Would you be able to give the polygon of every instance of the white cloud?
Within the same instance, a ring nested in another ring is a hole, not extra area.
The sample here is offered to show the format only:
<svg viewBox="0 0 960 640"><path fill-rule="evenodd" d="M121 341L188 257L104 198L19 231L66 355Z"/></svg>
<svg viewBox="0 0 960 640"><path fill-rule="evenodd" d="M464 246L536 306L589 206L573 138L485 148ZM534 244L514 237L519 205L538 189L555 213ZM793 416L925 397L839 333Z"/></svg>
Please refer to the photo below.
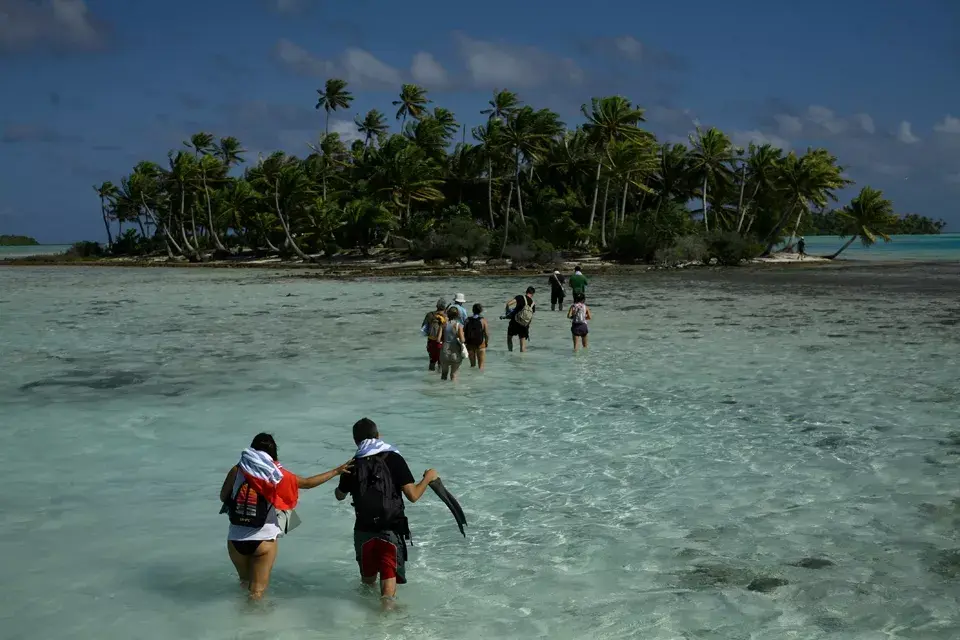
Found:
<svg viewBox="0 0 960 640"><path fill-rule="evenodd" d="M802 120L798 117L785 114L779 114L774 117L778 125L781 135L791 137L801 135L803 128Z"/></svg>
<svg viewBox="0 0 960 640"><path fill-rule="evenodd" d="M92 17L84 0L51 0L41 3L24 0L1 0L0 5L0 51L24 50L40 46L46 46L60 50L92 50L100 48L105 44L105 33L101 25Z"/></svg>
<svg viewBox="0 0 960 640"><path fill-rule="evenodd" d="M280 39L275 47L274 52L278 59L294 71L303 75L322 77L333 71L332 66L329 62L317 58L298 45L286 39Z"/></svg>
<svg viewBox="0 0 960 640"><path fill-rule="evenodd" d="M838 134L843 132L848 127L842 119L838 118L832 110L818 105L811 105L807 111L807 116L810 121L820 126L830 134Z"/></svg>
<svg viewBox="0 0 960 640"><path fill-rule="evenodd" d="M626 58L634 60L641 60L644 48L642 43L631 36L614 37L613 43L616 49Z"/></svg>
<svg viewBox="0 0 960 640"><path fill-rule="evenodd" d="M734 145L747 149L751 143L759 145L769 144L773 146L784 150L789 151L791 147L790 143L785 139L775 135L769 134L765 134L758 130L754 130L742 131L738 130L732 132L731 139Z"/></svg>
<svg viewBox="0 0 960 640"><path fill-rule="evenodd" d="M432 54L425 52L419 52L414 56L411 68L411 74L413 79L416 83L431 87L442 86L446 84L448 76L446 71L440 63L436 60Z"/></svg>
<svg viewBox="0 0 960 640"><path fill-rule="evenodd" d="M345 120L331 120L330 125L330 132L339 134L340 140L349 146L356 140L363 140L363 136L359 132L354 122Z"/></svg>
<svg viewBox="0 0 960 640"><path fill-rule="evenodd" d="M910 172L910 166L899 164L890 164L882 162L875 162L869 166L874 171L883 175L892 176L903 178Z"/></svg>
<svg viewBox="0 0 960 640"><path fill-rule="evenodd" d="M908 121L902 121L899 126L897 137L899 141L905 144L913 144L919 142L919 138L912 133L912 124Z"/></svg>
<svg viewBox="0 0 960 640"><path fill-rule="evenodd" d="M554 85L558 83L579 84L584 80L584 73L571 59L558 57L533 47L521 47L473 39L463 34L457 34L458 46L471 80L474 84L486 88L509 87L513 89Z"/></svg>
<svg viewBox="0 0 960 640"><path fill-rule="evenodd" d="M873 118L868 114L864 113L860 113L853 116L853 119L860 125L861 129L867 133L871 134L875 133L875 124Z"/></svg>
<svg viewBox="0 0 960 640"><path fill-rule="evenodd" d="M377 88L386 86L397 87L403 82L402 74L396 69L382 62L368 51L357 48L349 48L335 61L324 60L314 56L305 49L286 39L280 39L274 49L274 53L278 60L296 73L313 77L341 77L356 88L362 89Z"/></svg>
<svg viewBox="0 0 960 640"><path fill-rule="evenodd" d="M943 121L934 126L934 130L940 133L956 134L960 134L960 118L953 117L950 115L946 115Z"/></svg>

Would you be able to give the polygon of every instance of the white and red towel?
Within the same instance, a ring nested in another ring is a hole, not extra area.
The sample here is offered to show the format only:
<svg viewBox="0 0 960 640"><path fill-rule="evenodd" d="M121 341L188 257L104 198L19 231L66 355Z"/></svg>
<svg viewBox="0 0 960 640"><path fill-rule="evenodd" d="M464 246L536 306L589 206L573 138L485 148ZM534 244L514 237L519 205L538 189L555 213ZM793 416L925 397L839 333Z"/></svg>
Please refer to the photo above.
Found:
<svg viewBox="0 0 960 640"><path fill-rule="evenodd" d="M237 466L247 482L257 493L261 495L278 510L289 510L295 508L298 502L299 490L296 475L287 471L267 453L250 448L243 450Z"/></svg>

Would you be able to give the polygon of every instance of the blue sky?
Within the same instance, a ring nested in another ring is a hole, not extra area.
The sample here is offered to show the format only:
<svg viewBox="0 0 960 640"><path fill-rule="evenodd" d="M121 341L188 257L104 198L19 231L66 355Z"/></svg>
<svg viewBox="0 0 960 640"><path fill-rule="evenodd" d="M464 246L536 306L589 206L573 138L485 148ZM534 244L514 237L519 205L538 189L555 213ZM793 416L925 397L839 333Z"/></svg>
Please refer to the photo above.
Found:
<svg viewBox="0 0 960 640"><path fill-rule="evenodd" d="M476 124L493 88L510 88L533 106L554 108L570 126L579 122L579 106L593 96L621 93L647 109L648 127L665 139L684 139L695 121L725 129L738 144L767 140L797 150L819 145L832 149L855 182L883 189L900 211L945 218L956 231L960 223L960 4L946 0L810 0L803 2L680 0L670 3L487 0L468 4L422 0L416 4L359 0L169 0L163 3L117 0L0 0L0 87L4 87L0 126L0 233L23 233L49 243L104 238L93 183L118 180L141 158L164 162L166 153L198 130L237 136L251 152L282 149L302 155L323 127L322 112L315 112L316 90L328 76L346 78L357 98L348 112L334 114L330 129L352 136L352 118L376 107L388 113L402 81L426 85L436 103L450 108L469 127Z"/></svg>

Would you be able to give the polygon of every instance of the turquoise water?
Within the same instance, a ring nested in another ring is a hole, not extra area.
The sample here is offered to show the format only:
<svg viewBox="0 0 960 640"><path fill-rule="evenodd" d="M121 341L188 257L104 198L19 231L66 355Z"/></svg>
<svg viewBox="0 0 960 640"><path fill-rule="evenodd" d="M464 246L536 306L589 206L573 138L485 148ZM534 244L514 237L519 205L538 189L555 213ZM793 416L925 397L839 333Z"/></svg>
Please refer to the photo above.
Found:
<svg viewBox="0 0 960 640"><path fill-rule="evenodd" d="M69 249L71 245L34 245L32 246L0 246L0 260L28 257L32 256L53 255L65 252Z"/></svg>
<svg viewBox="0 0 960 640"><path fill-rule="evenodd" d="M960 261L960 233L949 233L938 235L903 235L891 236L891 242L887 243L881 241L870 247L866 248L857 240L841 254L840 258L847 260L908 261ZM833 236L806 236L806 252L810 255L830 255L840 249L847 240Z"/></svg>
<svg viewBox="0 0 960 640"><path fill-rule="evenodd" d="M455 385L429 374L418 322L436 297L459 292L488 303L494 318L505 300L531 282L519 279L318 281L259 271L22 268L0 270L1 512L0 624L5 638L364 638L949 639L960 637L960 503L957 499L960 344L956 272L886 288L879 271L844 283L847 270L832 270L825 285L805 269L786 284L742 270L736 283L723 272L652 274L631 279L593 279L591 349L572 355L567 320L538 312L529 354L505 353L503 323L491 320L497 335L485 376L468 370ZM299 474L327 470L351 455L350 424L366 414L407 458L416 476L433 465L465 508L470 527L464 541L442 503L431 496L408 508L415 539L399 610L386 616L358 587L351 542L352 509L334 501L330 484L302 495L303 526L283 541L267 600L252 607L245 602L225 553L226 520L217 514L219 485L243 446L261 429L276 433L282 461ZM825 558L834 564L817 569L792 566L805 558ZM761 592L765 577L788 582Z"/></svg>

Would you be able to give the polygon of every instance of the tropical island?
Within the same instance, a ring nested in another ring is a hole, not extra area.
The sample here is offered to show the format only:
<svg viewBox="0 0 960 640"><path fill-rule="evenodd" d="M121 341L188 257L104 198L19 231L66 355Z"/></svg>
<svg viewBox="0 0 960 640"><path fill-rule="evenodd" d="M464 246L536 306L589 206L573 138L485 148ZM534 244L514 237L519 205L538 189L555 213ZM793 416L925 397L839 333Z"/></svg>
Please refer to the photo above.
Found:
<svg viewBox="0 0 960 640"><path fill-rule="evenodd" d="M0 235L0 246L38 246L40 243L32 237L19 235Z"/></svg>
<svg viewBox="0 0 960 640"><path fill-rule="evenodd" d="M65 259L144 259L200 264L224 262L322 264L354 257L444 263L460 266L558 263L562 258L592 256L616 263L736 265L771 253L782 245L789 252L800 235L827 232L849 238L829 259L833 259L856 239L869 246L905 225L932 223L916 216L901 220L881 192L866 185L847 207L820 214L850 182L837 158L825 148L811 148L802 154L761 143L739 148L718 128L696 129L686 144L662 142L642 127L645 112L623 96L598 97L582 107L584 122L570 129L552 110L526 105L516 93L500 89L478 111L486 122L468 132L449 109L433 104L424 88L405 83L391 108L401 132L389 133L388 116L376 108L355 121L357 133L350 145L329 130L330 114L348 109L353 100L345 80L329 79L317 93L316 109L323 114L323 131L305 158L278 152L250 159L238 138L199 132L160 162L144 160L117 181L96 185L108 244L77 243Z"/></svg>

